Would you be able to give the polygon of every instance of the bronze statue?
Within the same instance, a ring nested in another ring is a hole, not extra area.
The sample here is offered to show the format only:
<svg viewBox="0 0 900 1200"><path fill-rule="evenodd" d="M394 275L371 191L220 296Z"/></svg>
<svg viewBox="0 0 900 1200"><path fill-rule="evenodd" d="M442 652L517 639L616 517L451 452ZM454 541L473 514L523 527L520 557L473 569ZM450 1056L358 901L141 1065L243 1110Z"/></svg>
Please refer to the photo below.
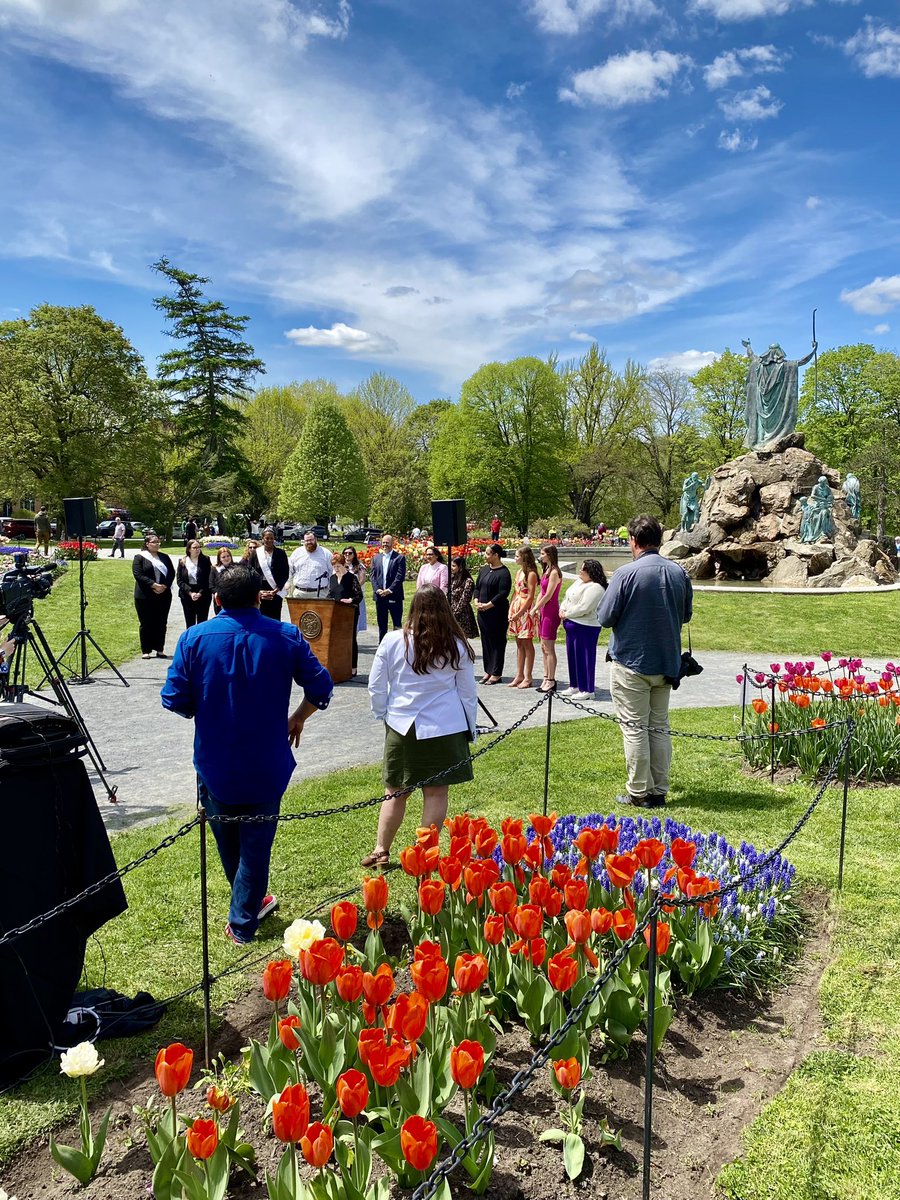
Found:
<svg viewBox="0 0 900 1200"><path fill-rule="evenodd" d="M806 544L833 537L835 530L832 513L833 507L833 496L825 476L820 476L813 488L809 499L801 498L800 503L803 510L799 540Z"/></svg>
<svg viewBox="0 0 900 1200"><path fill-rule="evenodd" d="M809 362L815 354L817 347L815 340L810 354L799 360L788 360L779 344L772 344L761 357L753 353L749 340L743 340L749 361L745 409L747 428L744 444L754 450L765 450L796 429L798 410L798 368Z"/></svg>
<svg viewBox="0 0 900 1200"><path fill-rule="evenodd" d="M851 516L854 520L859 520L861 513L861 503L860 482L857 476L852 472L847 472L841 489Z"/></svg>
<svg viewBox="0 0 900 1200"><path fill-rule="evenodd" d="M709 475L704 482L699 475L696 471L684 480L680 503L681 530L688 532L699 522L701 499L704 491L710 486L711 480Z"/></svg>

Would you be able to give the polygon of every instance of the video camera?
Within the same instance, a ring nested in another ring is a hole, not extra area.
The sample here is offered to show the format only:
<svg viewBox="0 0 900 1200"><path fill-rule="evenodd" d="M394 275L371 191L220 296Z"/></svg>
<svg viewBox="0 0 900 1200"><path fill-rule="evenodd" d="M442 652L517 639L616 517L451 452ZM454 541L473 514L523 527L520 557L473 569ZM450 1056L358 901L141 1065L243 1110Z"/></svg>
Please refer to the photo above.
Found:
<svg viewBox="0 0 900 1200"><path fill-rule="evenodd" d="M13 555L14 568L5 572L0 579L0 616L5 615L14 626L14 636L18 627L33 616L33 600L44 599L50 593L54 578L53 572L43 567L27 567L27 553L21 552Z"/></svg>

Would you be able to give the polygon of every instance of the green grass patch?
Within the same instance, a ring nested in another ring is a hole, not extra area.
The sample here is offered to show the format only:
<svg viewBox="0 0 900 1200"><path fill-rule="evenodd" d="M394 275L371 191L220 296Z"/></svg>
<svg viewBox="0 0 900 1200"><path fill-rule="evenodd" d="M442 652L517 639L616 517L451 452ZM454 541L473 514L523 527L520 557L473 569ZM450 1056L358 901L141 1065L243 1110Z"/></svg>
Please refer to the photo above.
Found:
<svg viewBox="0 0 900 1200"><path fill-rule="evenodd" d="M889 1200L900 1172L900 1094L895 1084L900 1061L900 989L894 951L900 906L891 889L900 788L879 788L852 794L844 893L836 902L835 954L822 983L822 1008L832 1049L813 1055L748 1131L745 1156L723 1172L722 1184L731 1200ZM193 985L200 977L198 834L192 833L124 881L131 909L102 929L88 947L86 982L132 993L143 987L161 998ZM801 814L813 793L806 784L775 785L743 775L736 745L678 739L675 749L671 814L702 831L716 830L735 843L744 838L763 848L777 844ZM277 917L266 922L258 950L278 953L284 925L336 892L361 880L358 858L373 844L377 811L371 810L282 825L275 843L271 883L282 904ZM552 806L559 811L608 811L623 783L622 744L617 729L605 721L579 721L554 727L550 778ZM475 782L452 790L452 810L483 813L492 820L539 811L542 796L544 731L538 728L512 736L477 762ZM73 1110L73 1092L53 1065L0 1100L0 1161ZM107 1065L94 1085L125 1075L138 1061L149 1062L159 1046L177 1038L199 1047L202 1029L201 998L196 994L174 1002L159 1029L141 1037L102 1044ZM841 792L833 788L789 852L802 885L835 886ZM312 811L380 794L380 769L375 764L305 781L289 790L284 811ZM238 959L240 953L221 934L227 914L227 887L210 838L212 970L217 972ZM171 822L117 835L113 844L119 863L136 858L178 825ZM734 729L733 709L678 711L675 727L691 732L725 732ZM247 986L240 971L215 985L214 1002L218 1009ZM422 805L414 798L397 846L412 838ZM394 901L408 886L396 872L390 877Z"/></svg>

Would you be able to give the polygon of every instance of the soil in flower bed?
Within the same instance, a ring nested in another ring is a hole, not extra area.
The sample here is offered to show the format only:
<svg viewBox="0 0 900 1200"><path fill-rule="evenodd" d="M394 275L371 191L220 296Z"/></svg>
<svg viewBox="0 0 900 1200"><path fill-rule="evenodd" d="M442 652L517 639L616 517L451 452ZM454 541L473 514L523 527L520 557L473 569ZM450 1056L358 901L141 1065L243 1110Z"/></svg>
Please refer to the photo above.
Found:
<svg viewBox="0 0 900 1200"><path fill-rule="evenodd" d="M816 1045L819 1037L818 984L828 960L829 931L824 896L806 897L813 924L787 986L769 999L760 1000L720 990L677 1000L676 1015L657 1058L652 1151L652 1194L672 1200L715 1200L714 1179L723 1165L741 1154L740 1133ZM594 1200L638 1200L641 1194L644 1044L638 1034L627 1058L607 1064L593 1062L585 1109L586 1170L574 1185L565 1178L560 1148L538 1142L540 1131L558 1124L558 1099L550 1087L546 1068L496 1128L496 1165L485 1200L558 1200L562 1195L589 1196ZM114 1112L104 1162L97 1179L81 1190L51 1162L45 1140L31 1147L0 1174L1 1186L21 1200L50 1200L78 1195L86 1200L148 1200L151 1168L140 1121L131 1110L157 1093L151 1062L127 1081L112 1084L93 1114L95 1123L110 1102ZM228 1007L216 1038L215 1051L234 1058L250 1036L264 1037L272 1009L257 990ZM256 1096L241 1096L241 1123L257 1151L260 1171L274 1169L283 1147L262 1134L263 1105ZM494 1069L502 1087L533 1053L525 1029L511 1025L499 1039ZM264 1184L235 1178L228 1195L235 1200L256 1200L266 1194ZM604 1117L622 1136L623 1151L601 1147L595 1133L597 1120ZM188 1092L179 1107L182 1112L201 1113L203 1092ZM57 1132L59 1142L77 1145L78 1132L73 1125ZM453 1196L471 1196L462 1179L452 1184ZM453 1104L446 1114L462 1124Z"/></svg>

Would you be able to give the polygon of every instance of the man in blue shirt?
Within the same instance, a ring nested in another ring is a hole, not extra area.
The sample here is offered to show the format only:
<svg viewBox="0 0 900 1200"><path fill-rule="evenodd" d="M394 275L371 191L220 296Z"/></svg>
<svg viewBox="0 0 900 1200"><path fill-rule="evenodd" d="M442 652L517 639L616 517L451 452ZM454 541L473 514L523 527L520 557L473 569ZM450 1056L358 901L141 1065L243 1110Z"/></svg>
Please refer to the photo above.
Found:
<svg viewBox="0 0 900 1200"><path fill-rule="evenodd" d="M264 617L259 610L260 577L247 567L237 566L221 574L217 592L222 611L216 619L189 628L179 639L161 696L163 706L195 721L194 763L198 776L198 798L209 816L276 814L296 762L289 747L298 745L306 718L329 704L333 689L331 677L318 661L296 627ZM222 864L233 890L226 934L239 945L251 941L260 920L277 906L274 896L267 895L269 865L277 822L224 823L211 821ZM255 729L266 730L267 745L259 755L236 756L233 749ZM305 690L303 703L288 716L291 688L294 681Z"/></svg>
<svg viewBox="0 0 900 1200"><path fill-rule="evenodd" d="M659 555L663 531L657 518L642 515L632 519L627 526L633 561L615 572L597 612L600 625L612 628L608 650L612 699L622 728L627 774L627 795L618 797L618 801L642 807L663 807L668 789L672 747L667 721L672 684L679 679L681 660L681 627L692 617L692 586L682 566Z"/></svg>

